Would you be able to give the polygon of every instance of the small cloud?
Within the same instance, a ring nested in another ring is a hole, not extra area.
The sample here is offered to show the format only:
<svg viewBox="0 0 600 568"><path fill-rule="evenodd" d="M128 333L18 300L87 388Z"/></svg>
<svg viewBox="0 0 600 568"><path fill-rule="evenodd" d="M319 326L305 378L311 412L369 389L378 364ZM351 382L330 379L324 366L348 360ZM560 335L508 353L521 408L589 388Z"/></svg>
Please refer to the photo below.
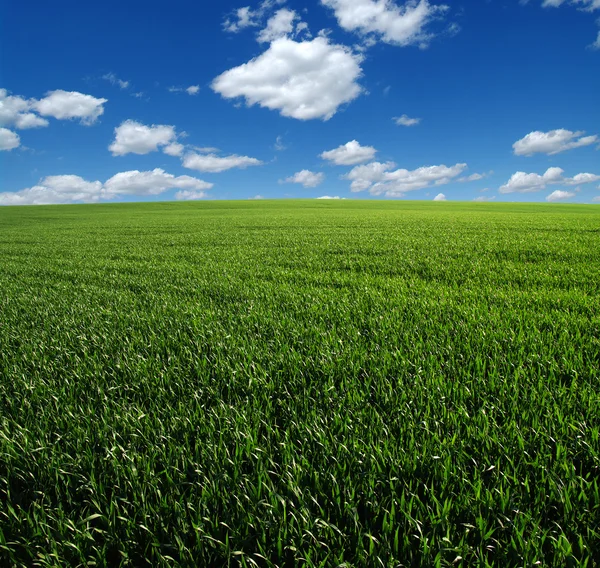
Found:
<svg viewBox="0 0 600 568"><path fill-rule="evenodd" d="M185 147L181 144L177 142L173 142L163 148L163 152L168 155L173 156L181 156L183 152Z"/></svg>
<svg viewBox="0 0 600 568"><path fill-rule="evenodd" d="M323 182L324 178L324 174L321 172L317 173L306 170L302 170L287 178L279 183L297 183L302 185L306 188L319 186Z"/></svg>
<svg viewBox="0 0 600 568"><path fill-rule="evenodd" d="M598 139L598 135L587 136L583 136L584 131L572 131L564 129L558 129L546 132L536 131L531 132L524 137L513 144L513 150L515 155L524 156L530 156L536 153L543 153L549 155L554 155L572 149L586 146L594 144Z"/></svg>
<svg viewBox="0 0 600 568"><path fill-rule="evenodd" d="M114 129L115 135L115 139L109 147L109 149L114 156L121 156L130 153L141 155L156 151L161 147L168 155L180 155L175 153L179 145L176 142L176 136L175 127L170 125L154 125L148 126L132 120L127 120Z"/></svg>
<svg viewBox="0 0 600 568"><path fill-rule="evenodd" d="M553 202L568 199L573 197L577 194L573 192L559 190L555 190L555 191L548 195L545 199L549 202Z"/></svg>
<svg viewBox="0 0 600 568"><path fill-rule="evenodd" d="M246 156L232 155L221 157L214 154L205 154L189 153L184 156L183 161L184 168L192 169L203 172L218 173L235 168L239 168L244 169L249 166L258 166L263 165L263 162L255 158Z"/></svg>
<svg viewBox="0 0 600 568"><path fill-rule="evenodd" d="M320 155L321 158L329 161L336 165L355 165L364 162L369 161L373 159L377 151L374 147L368 146L361 146L359 142L355 140L353 140L332 150L322 152Z"/></svg>
<svg viewBox="0 0 600 568"><path fill-rule="evenodd" d="M339 197L341 196L331 196L326 195L318 197L315 199L326 200L338 200L343 199Z"/></svg>
<svg viewBox="0 0 600 568"><path fill-rule="evenodd" d="M92 125L104 112L104 104L109 100L102 98L96 98L92 96L78 92L69 92L61 90L47 92L46 96L32 105L39 114L43 116L51 116L60 120L79 119L81 124L86 125Z"/></svg>
<svg viewBox="0 0 600 568"><path fill-rule="evenodd" d="M117 85L122 89L126 89L129 87L130 83L129 81L125 81L118 78L115 74L111 72L106 74L102 76L102 79L109 81L112 85Z"/></svg>
<svg viewBox="0 0 600 568"><path fill-rule="evenodd" d="M413 126L419 124L421 120L421 118L413 118L409 117L405 114L401 115L403 116L398 117L394 117L393 120L397 125L402 126Z"/></svg>
<svg viewBox="0 0 600 568"><path fill-rule="evenodd" d="M4 128L0 128L0 151L9 151L20 146L20 137L14 132L8 129Z"/></svg>
<svg viewBox="0 0 600 568"><path fill-rule="evenodd" d="M284 145L282 136L277 136L275 143L274 148L277 151L283 151L287 149L288 148Z"/></svg>
<svg viewBox="0 0 600 568"><path fill-rule="evenodd" d="M199 92L200 88L200 86L198 85L193 85L188 87L184 90L190 95L195 95Z"/></svg>
<svg viewBox="0 0 600 568"><path fill-rule="evenodd" d="M178 191L175 195L176 200L180 200L187 201L202 199L208 196L204 191L198 191L185 190L181 191Z"/></svg>
<svg viewBox="0 0 600 568"><path fill-rule="evenodd" d="M252 200L262 200L265 198L262 195L258 194L256 195L247 199Z"/></svg>
<svg viewBox="0 0 600 568"><path fill-rule="evenodd" d="M433 201L445 201L447 200L446 196L442 193L438 193L434 198Z"/></svg>
<svg viewBox="0 0 600 568"><path fill-rule="evenodd" d="M475 202L489 202L494 200L497 198L494 196L489 196L491 197L483 196L479 196L472 200Z"/></svg>

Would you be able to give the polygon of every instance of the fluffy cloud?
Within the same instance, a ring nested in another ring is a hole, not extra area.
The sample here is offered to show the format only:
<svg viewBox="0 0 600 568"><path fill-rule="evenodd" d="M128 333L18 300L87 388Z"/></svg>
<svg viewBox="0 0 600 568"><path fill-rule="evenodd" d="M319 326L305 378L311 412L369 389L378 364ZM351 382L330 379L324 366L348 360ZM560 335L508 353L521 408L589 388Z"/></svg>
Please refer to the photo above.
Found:
<svg viewBox="0 0 600 568"><path fill-rule="evenodd" d="M258 166L264 164L259 159L246 156L232 155L221 157L214 154L204 154L190 153L184 156L183 163L184 167L204 172L217 173L235 168L245 168L249 166Z"/></svg>
<svg viewBox="0 0 600 568"><path fill-rule="evenodd" d="M401 115L403 116L398 117L394 117L393 120L397 125L402 126L413 126L419 124L421 120L420 118L413 118L409 117L405 114Z"/></svg>
<svg viewBox="0 0 600 568"><path fill-rule="evenodd" d="M163 152L168 155L173 156L181 156L184 150L184 145L181 144L176 142L173 142L163 148Z"/></svg>
<svg viewBox="0 0 600 568"><path fill-rule="evenodd" d="M322 172L318 173L312 172L308 170L302 170L292 175L294 176L289 177L284 180L285 183L295 183L302 184L306 188L312 187L316 187L322 183L324 179L324 175Z"/></svg>
<svg viewBox="0 0 600 568"><path fill-rule="evenodd" d="M513 144L513 150L515 155L529 156L535 153L543 153L552 155L572 149L593 144L599 139L596 135L583 137L584 131L573 132L565 129L558 129L547 132L535 131L531 132L524 137Z"/></svg>
<svg viewBox="0 0 600 568"><path fill-rule="evenodd" d="M69 92L62 90L56 90L50 92L42 99L33 103L32 107L40 114L44 116L51 116L58 119L79 119L81 124L88 125L95 123L99 116L103 114L104 110L103 106L107 99L95 97L77 92Z"/></svg>
<svg viewBox="0 0 600 568"><path fill-rule="evenodd" d="M267 42L271 42L277 39L288 36L294 32L294 22L300 18L295 11L287 9L280 9L269 19L265 28L257 35L257 40L262 43Z"/></svg>
<svg viewBox="0 0 600 568"><path fill-rule="evenodd" d="M248 106L257 104L263 107L280 111L281 115L302 120L331 118L342 104L351 102L363 92L363 88L356 82L362 73L360 66L363 58L344 46L332 44L324 37L318 37L310 41L297 42L287 38L276 39L264 53L248 62L223 73L214 80L211 86L214 91L229 99L244 97Z"/></svg>
<svg viewBox="0 0 600 568"><path fill-rule="evenodd" d="M83 202L90 203L114 199L123 195L134 195L143 196L159 194L171 189L179 189L190 192L198 192L211 188L213 184L188 176L175 177L161 169L155 169L151 171L140 172L136 170L118 173L103 184L99 181L88 181L76 175L69 175L49 176L41 180L38 185L18 191L0 193L0 205L24 205L53 204Z"/></svg>
<svg viewBox="0 0 600 568"><path fill-rule="evenodd" d="M534 173L527 173L520 171L513 174L507 183L500 187L499 191L504 194L517 192L518 193L525 193L534 192L542 190L548 185L554 184L569 185L576 185L594 182L600 180L600 176L588 173L581 173L576 175L572 178L567 178L563 177L564 170L557 167L552 167L547 169L545 173L541 175Z"/></svg>
<svg viewBox="0 0 600 568"><path fill-rule="evenodd" d="M489 196L491 197L484 196L480 196L473 199L474 202L489 202L494 200L497 198L494 196Z"/></svg>
<svg viewBox="0 0 600 568"><path fill-rule="evenodd" d="M326 200L339 200L341 199L340 196L333 196L326 195L318 197L315 199Z"/></svg>
<svg viewBox="0 0 600 568"><path fill-rule="evenodd" d="M433 199L433 201L445 201L447 200L446 196L442 193L438 193Z"/></svg>
<svg viewBox="0 0 600 568"><path fill-rule="evenodd" d="M574 197L576 194L573 192L557 190L548 195L546 198L547 201L552 202L563 200Z"/></svg>
<svg viewBox="0 0 600 568"><path fill-rule="evenodd" d="M190 86L185 89L188 94L191 95L195 95L199 92L200 88L199 85L193 85L191 86Z"/></svg>
<svg viewBox="0 0 600 568"><path fill-rule="evenodd" d="M35 114L31 110L33 105L36 101L33 99L27 100L19 96L9 95L5 89L0 89L0 126L13 126L18 129L24 129L40 127L44 127L48 125L48 121Z"/></svg>
<svg viewBox="0 0 600 568"><path fill-rule="evenodd" d="M132 120L126 120L119 126L114 129L115 135L115 141L108 147L114 156L121 156L130 153L142 155L158 150L159 146L166 146L170 148L169 155L178 155L172 153L177 146L172 146L176 139L175 127L167 125L157 125L147 126Z"/></svg>
<svg viewBox="0 0 600 568"><path fill-rule="evenodd" d="M392 162L381 163L377 161L368 164L357 166L344 176L347 179L351 180L351 191L356 192L367 190L373 195L379 195L384 194L388 197L401 197L407 192L425 188L433 185L437 186L447 184L462 173L468 167L463 162L450 167L443 165L421 167L411 171L404 169L392 170L396 165Z"/></svg>
<svg viewBox="0 0 600 568"><path fill-rule="evenodd" d="M18 135L14 132L5 128L0 127L0 151L9 150L16 148L20 145L20 139Z"/></svg>
<svg viewBox="0 0 600 568"><path fill-rule="evenodd" d="M368 161L373 159L377 151L374 147L368 146L361 146L358 141L353 140L332 150L322 152L320 155L321 159L327 160L337 165L353 165Z"/></svg>
<svg viewBox="0 0 600 568"><path fill-rule="evenodd" d="M424 47L432 37L432 34L425 32L424 28L438 15L447 10L446 6L431 6L427 0L412 0L400 6L392 0L321 0L322 4L334 10L335 15L340 26L347 31L353 31L372 38L376 38L386 43L402 46L414 44Z"/></svg>
<svg viewBox="0 0 600 568"><path fill-rule="evenodd" d="M252 11L249 6L245 6L236 10L233 18L227 18L223 25L224 30L231 33L236 33L248 27L257 26L258 24L257 20L259 16L258 12Z"/></svg>

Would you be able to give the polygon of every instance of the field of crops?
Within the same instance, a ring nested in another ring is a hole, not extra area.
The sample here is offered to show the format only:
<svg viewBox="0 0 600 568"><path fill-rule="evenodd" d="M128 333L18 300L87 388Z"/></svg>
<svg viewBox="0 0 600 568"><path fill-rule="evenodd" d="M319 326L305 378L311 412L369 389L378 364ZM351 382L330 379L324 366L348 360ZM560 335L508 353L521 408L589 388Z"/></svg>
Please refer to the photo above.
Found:
<svg viewBox="0 0 600 568"><path fill-rule="evenodd" d="M0 208L0 566L535 566L600 566L600 210L599 206L326 201L162 203Z"/></svg>

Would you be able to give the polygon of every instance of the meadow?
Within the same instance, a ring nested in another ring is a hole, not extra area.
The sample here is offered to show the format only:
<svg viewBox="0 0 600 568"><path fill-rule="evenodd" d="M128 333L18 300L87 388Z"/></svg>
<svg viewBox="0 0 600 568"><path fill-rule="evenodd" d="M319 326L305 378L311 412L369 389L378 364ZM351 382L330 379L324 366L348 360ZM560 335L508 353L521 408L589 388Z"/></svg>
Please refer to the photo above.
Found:
<svg viewBox="0 0 600 568"><path fill-rule="evenodd" d="M0 566L208 566L281 567L600 566L600 207L580 205L295 200L289 201L116 204L0 208Z"/></svg>

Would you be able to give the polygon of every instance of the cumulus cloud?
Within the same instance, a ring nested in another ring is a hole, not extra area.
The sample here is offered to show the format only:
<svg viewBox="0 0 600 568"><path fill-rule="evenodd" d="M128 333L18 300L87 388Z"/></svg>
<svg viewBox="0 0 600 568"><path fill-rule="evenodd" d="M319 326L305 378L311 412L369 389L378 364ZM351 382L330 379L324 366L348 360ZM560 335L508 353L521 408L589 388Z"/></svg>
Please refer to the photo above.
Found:
<svg viewBox="0 0 600 568"><path fill-rule="evenodd" d="M183 152L185 147L181 144L177 142L173 142L163 148L163 152L168 155L173 156L181 156Z"/></svg>
<svg viewBox="0 0 600 568"><path fill-rule="evenodd" d="M116 85L120 87L119 88L123 89L127 89L129 86L129 81L122 80L118 78L113 72L105 74L102 78L107 81L110 82L112 85Z"/></svg>
<svg viewBox="0 0 600 568"><path fill-rule="evenodd" d="M421 120L420 118L412 118L405 114L404 114L399 117L394 117L393 120L397 125L402 126L413 126L419 124Z"/></svg>
<svg viewBox="0 0 600 568"><path fill-rule="evenodd" d="M304 188L309 188L316 187L322 183L325 177L322 172L317 173L307 170L302 170L283 180L283 183L295 183L302 184Z"/></svg>
<svg viewBox="0 0 600 568"><path fill-rule="evenodd" d="M0 127L0 151L7 151L19 147L20 143L20 137L14 132L8 129Z"/></svg>
<svg viewBox="0 0 600 568"><path fill-rule="evenodd" d="M371 42L379 40L389 44L401 46L414 45L425 47L434 35L425 31L426 26L448 8L442 5L436 6L431 5L427 0L411 0L399 6L392 0L321 0L322 4L332 9L341 27L346 30L356 32L368 38Z"/></svg>
<svg viewBox="0 0 600 568"><path fill-rule="evenodd" d="M232 155L221 157L213 153L209 154L205 154L189 153L183 157L183 166L189 169L193 169L203 172L217 173L235 168L239 168L243 169L249 166L258 166L264 164L259 159L246 156Z"/></svg>
<svg viewBox="0 0 600 568"><path fill-rule="evenodd" d="M193 85L191 86L190 86L185 89L188 94L191 95L195 95L199 92L200 88L199 85Z"/></svg>
<svg viewBox="0 0 600 568"><path fill-rule="evenodd" d="M355 140L353 140L332 150L322 152L320 155L321 158L329 161L336 165L353 165L368 161L373 159L377 151L374 147L368 146L361 146L359 142Z"/></svg>
<svg viewBox="0 0 600 568"><path fill-rule="evenodd" d="M549 194L546 198L547 201L552 202L568 199L574 197L576 194L573 192L556 190Z"/></svg>
<svg viewBox="0 0 600 568"><path fill-rule="evenodd" d="M531 132L524 137L513 144L513 150L515 155L529 156L538 153L544 153L548 155L554 155L571 149L590 145L595 143L598 139L598 135L588 136L581 136L585 133L582 131L573 132L565 129L558 129L546 132L536 131Z"/></svg>
<svg viewBox="0 0 600 568"><path fill-rule="evenodd" d="M232 17L227 18L223 24L224 30L231 33L236 33L246 28L254 26L258 26L259 13L251 10L249 5L237 9Z"/></svg>
<svg viewBox="0 0 600 568"><path fill-rule="evenodd" d="M172 152L179 146L173 144L176 139L175 127L167 125L157 125L147 126L132 120L127 120L114 129L115 135L115 139L109 147L109 149L114 156L121 156L130 153L134 153L140 155L149 153L158 150L159 147L169 147L169 155L179 155Z"/></svg>
<svg viewBox="0 0 600 568"><path fill-rule="evenodd" d="M340 196L333 196L326 195L318 197L315 199L328 200L337 200L341 199Z"/></svg>
<svg viewBox="0 0 600 568"><path fill-rule="evenodd" d="M497 198L494 196L480 196L473 199L474 202L489 202L494 200Z"/></svg>
<svg viewBox="0 0 600 568"><path fill-rule="evenodd" d="M33 103L32 107L40 114L44 116L51 116L60 120L73 119L78 119L83 125L92 125L104 113L104 103L108 102L107 99L95 97L77 92L69 92L62 90L56 90L47 93L44 98Z"/></svg>
<svg viewBox="0 0 600 568"><path fill-rule="evenodd" d="M544 189L548 185L554 184L569 185L577 185L594 182L599 180L600 176L588 173L581 173L576 175L572 178L564 177L564 170L557 167L552 167L547 169L545 173L541 175L534 173L527 173L519 171L512 175L508 182L500 187L499 191L504 194L517 192L518 193L526 193L539 191Z"/></svg>
<svg viewBox="0 0 600 568"><path fill-rule="evenodd" d="M41 180L38 185L18 191L0 193L0 205L29 205L71 203L80 202L91 203L115 199L124 195L133 195L140 196L157 195L171 189L180 189L184 191L200 192L213 186L212 184L190 176L175 176L157 168L151 171L139 171L135 170L119 173L113 176L103 184L99 181L88 181L76 175L68 175L48 176Z"/></svg>
<svg viewBox="0 0 600 568"><path fill-rule="evenodd" d="M49 126L47 120L31 112L35 99L27 100L20 96L13 95L9 95L7 89L0 89L0 126L12 126L18 129L24 129Z"/></svg>
<svg viewBox="0 0 600 568"><path fill-rule="evenodd" d="M377 161L367 164L355 167L343 177L352 181L350 188L352 192L357 192L367 190L373 195L379 195L384 194L388 197L401 197L407 192L420 189L447 184L461 174L468 167L463 162L450 167L443 165L421 167L411 171L404 169L392 170L396 165L392 162L381 163Z"/></svg>
<svg viewBox="0 0 600 568"><path fill-rule="evenodd" d="M447 200L446 196L442 193L438 193L433 199L433 201L445 201Z"/></svg>
<svg viewBox="0 0 600 568"><path fill-rule="evenodd" d="M279 10L269 19L265 28L258 34L257 39L260 43L271 42L277 39L291 35L294 31L294 25L297 20L299 20L299 17L295 11L283 8Z"/></svg>
<svg viewBox="0 0 600 568"><path fill-rule="evenodd" d="M211 88L225 98L232 99L244 97L248 106L256 105L278 111L281 115L302 120L317 119L329 120L342 104L349 103L362 93L363 89L356 81L362 74L361 66L362 56L354 53L347 47L330 43L328 39L320 36L310 41L297 42L287 38L276 39L264 53L244 64L226 71L213 80Z"/></svg>

